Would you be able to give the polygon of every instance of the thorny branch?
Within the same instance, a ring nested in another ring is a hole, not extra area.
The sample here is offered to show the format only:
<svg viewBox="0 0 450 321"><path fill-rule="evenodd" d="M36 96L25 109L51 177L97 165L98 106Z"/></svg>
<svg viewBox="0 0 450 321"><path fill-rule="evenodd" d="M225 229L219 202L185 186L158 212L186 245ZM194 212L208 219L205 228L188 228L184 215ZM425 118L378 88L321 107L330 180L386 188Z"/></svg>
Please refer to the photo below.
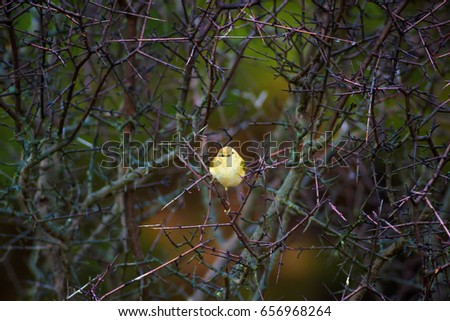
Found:
<svg viewBox="0 0 450 321"><path fill-rule="evenodd" d="M449 299L450 196L449 179L449 68L447 1L413 4L408 1L249 1L166 2L159 4L147 0L135 2L3 2L0 6L0 130L3 138L0 153L0 251L1 283L13 289L7 299L193 299L244 299L443 300ZM240 186L225 191L208 173L211 158L225 143L235 147L246 159L247 172Z"/></svg>

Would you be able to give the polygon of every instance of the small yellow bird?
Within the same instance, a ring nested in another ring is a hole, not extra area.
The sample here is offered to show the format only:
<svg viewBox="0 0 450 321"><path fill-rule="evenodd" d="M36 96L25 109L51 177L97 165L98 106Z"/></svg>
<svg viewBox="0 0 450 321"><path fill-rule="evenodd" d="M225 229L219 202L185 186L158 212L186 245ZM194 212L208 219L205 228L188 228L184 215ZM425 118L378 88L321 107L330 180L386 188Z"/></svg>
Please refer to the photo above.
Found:
<svg viewBox="0 0 450 321"><path fill-rule="evenodd" d="M221 149L216 156L212 161L209 168L210 172L214 179L224 186L225 190L228 190L229 187L234 187L238 185L242 182L243 178L246 174L246 170L245 163L242 157L232 147L226 146Z"/></svg>

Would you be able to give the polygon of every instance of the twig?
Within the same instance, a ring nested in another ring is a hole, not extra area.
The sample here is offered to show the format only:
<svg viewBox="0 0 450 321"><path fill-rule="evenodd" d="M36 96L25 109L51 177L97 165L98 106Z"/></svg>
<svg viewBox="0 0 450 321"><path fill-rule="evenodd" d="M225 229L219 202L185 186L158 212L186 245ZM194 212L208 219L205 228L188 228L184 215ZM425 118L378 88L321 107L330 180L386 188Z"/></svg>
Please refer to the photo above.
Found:
<svg viewBox="0 0 450 321"><path fill-rule="evenodd" d="M187 255L197 250L202 247L206 244L212 240L208 240L206 241L198 244L192 248L184 252L178 256L157 267L125 283L124 283L112 290L103 295L99 300L101 301L111 295L132 284L148 276L153 274L162 269L173 263L174 263Z"/></svg>

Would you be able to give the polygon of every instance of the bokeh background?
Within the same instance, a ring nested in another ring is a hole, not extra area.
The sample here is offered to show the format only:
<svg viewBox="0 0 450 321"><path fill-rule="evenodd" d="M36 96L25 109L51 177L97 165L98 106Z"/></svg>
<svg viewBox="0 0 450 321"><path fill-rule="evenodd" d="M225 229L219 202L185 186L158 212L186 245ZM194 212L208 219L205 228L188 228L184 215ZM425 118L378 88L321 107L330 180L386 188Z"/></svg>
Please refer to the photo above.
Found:
<svg viewBox="0 0 450 321"><path fill-rule="evenodd" d="M260 1L252 0L222 1L65 1L4 1L0 6L0 300L449 300L449 253L450 239L449 138L449 11L445 1ZM207 167L218 146L233 145L247 162L247 175L242 184L226 191L209 177Z"/></svg>

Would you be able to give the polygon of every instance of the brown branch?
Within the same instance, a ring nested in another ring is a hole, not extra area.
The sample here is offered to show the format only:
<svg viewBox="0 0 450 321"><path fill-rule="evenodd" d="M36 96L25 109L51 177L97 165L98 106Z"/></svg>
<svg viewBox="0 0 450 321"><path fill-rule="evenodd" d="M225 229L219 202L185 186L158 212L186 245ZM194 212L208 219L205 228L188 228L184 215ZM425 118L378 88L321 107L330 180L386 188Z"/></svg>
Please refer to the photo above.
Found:
<svg viewBox="0 0 450 321"><path fill-rule="evenodd" d="M20 68L21 68L20 63L19 54L17 45L17 41L13 26L13 21L11 18L11 3L6 6L6 14L7 20L4 22L7 26L11 48L12 53L13 65L13 76L14 90L15 106L16 110L19 115L23 115L21 93L22 95L21 82L21 76L19 72ZM18 122L16 122L16 129L17 131L21 130L22 125Z"/></svg>
<svg viewBox="0 0 450 321"><path fill-rule="evenodd" d="M144 260L144 254L140 244L139 235L139 230L138 226L140 222L136 212L134 210L134 191L131 189L125 189L117 193L115 202L117 212L124 215L127 239L130 245L132 252L136 258L136 260L140 262ZM126 124L123 128L122 135L130 135L131 138L135 129L132 120L136 113L136 108L134 100L136 83L135 74L135 57L136 47L135 43L130 43L124 47L127 49L127 57L124 68L124 100L119 110L119 112L127 118ZM137 35L137 16L130 14L126 14L126 23L125 38L135 38ZM126 0L119 0L121 6L126 12L133 13L134 9ZM118 177L120 178L126 175L128 171L126 167L118 166ZM127 157L131 151L127 148L125 151L125 157Z"/></svg>
<svg viewBox="0 0 450 321"><path fill-rule="evenodd" d="M65 121L67 116L67 113L69 109L72 102L73 95L75 87L76 86L81 68L84 66L86 62L88 62L92 54L89 50L85 56L79 63L75 65L75 69L73 73L72 77L68 90L66 98L64 102L64 106L62 114L59 122L58 135L59 140L63 140L63 133L65 125Z"/></svg>

